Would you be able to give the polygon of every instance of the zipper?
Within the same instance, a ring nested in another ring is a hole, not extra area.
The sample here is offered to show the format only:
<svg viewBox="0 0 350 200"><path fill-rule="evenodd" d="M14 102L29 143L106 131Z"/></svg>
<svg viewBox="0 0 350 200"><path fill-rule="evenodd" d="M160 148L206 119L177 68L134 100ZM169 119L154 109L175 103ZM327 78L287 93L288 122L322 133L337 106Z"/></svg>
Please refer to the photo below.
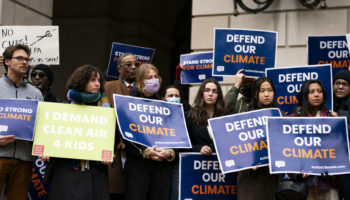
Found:
<svg viewBox="0 0 350 200"><path fill-rule="evenodd" d="M16 145L17 141L15 139L14 146L13 158L15 158L16 150ZM16 87L16 99L18 99L18 90Z"/></svg>

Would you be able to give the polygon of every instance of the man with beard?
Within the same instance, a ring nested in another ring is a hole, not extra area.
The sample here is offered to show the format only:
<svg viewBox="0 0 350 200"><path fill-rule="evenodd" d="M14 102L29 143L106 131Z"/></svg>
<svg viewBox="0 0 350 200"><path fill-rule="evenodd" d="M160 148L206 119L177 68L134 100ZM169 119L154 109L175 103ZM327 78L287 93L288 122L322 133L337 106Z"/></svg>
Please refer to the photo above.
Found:
<svg viewBox="0 0 350 200"><path fill-rule="evenodd" d="M52 71L49 67L49 66L42 64L38 64L40 65L35 66L30 75L31 75L31 83L38 89L39 89L44 97L44 101L47 102L56 102L58 101L56 97L50 89L50 87L53 81L54 76Z"/></svg>
<svg viewBox="0 0 350 200"><path fill-rule="evenodd" d="M135 55L130 53L126 53L118 58L117 65L117 69L120 75L119 80L110 81L105 84L105 92L109 99L112 106L114 106L113 94L128 95L134 85L134 82L136 77L136 73L141 63L137 60ZM109 182L110 188L111 200L119 200L123 199L124 187L124 177L122 169L121 154L124 148L124 144L120 139L120 133L116 137L116 144L115 142L116 147L115 154L116 166L109 167Z"/></svg>

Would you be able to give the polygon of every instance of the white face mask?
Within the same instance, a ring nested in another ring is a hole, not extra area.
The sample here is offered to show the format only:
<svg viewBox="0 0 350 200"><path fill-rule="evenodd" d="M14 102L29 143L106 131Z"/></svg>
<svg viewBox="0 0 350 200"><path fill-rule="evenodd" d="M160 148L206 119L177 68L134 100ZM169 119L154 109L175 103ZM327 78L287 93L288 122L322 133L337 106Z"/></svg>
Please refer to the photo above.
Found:
<svg viewBox="0 0 350 200"><path fill-rule="evenodd" d="M180 98L176 97L170 97L166 98L166 100L167 102L180 103Z"/></svg>

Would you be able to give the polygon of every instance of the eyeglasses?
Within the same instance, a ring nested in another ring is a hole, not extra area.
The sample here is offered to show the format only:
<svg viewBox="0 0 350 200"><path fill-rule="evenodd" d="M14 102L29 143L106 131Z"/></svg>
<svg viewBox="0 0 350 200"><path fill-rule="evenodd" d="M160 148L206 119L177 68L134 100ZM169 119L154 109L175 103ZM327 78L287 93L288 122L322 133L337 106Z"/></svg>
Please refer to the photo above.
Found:
<svg viewBox="0 0 350 200"><path fill-rule="evenodd" d="M350 84L346 82L336 81L334 84L337 86L343 85L345 87L350 85Z"/></svg>
<svg viewBox="0 0 350 200"><path fill-rule="evenodd" d="M133 64L135 67L139 67L140 66L140 62L136 61L137 62L128 62L123 65L127 66L128 68L132 67Z"/></svg>
<svg viewBox="0 0 350 200"><path fill-rule="evenodd" d="M39 78L42 78L46 76L47 75L43 72L37 72L39 73L35 72L32 72L31 75L32 78L36 78L34 77L39 76Z"/></svg>
<svg viewBox="0 0 350 200"><path fill-rule="evenodd" d="M18 60L16 61L23 62L24 61L29 62L30 60L30 58L28 57L19 56L15 57L11 57Z"/></svg>

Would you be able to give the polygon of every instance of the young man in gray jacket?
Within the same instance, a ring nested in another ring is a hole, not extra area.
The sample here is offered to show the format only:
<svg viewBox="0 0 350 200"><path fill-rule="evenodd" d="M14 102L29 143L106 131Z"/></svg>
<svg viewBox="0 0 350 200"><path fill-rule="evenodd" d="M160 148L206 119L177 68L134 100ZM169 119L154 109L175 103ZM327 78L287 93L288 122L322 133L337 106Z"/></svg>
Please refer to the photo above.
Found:
<svg viewBox="0 0 350 200"><path fill-rule="evenodd" d="M5 187L4 195L6 200L7 199L25 200L28 192L31 179L33 157L31 156L32 142L22 140L18 140L12 135L8 136L0 136L0 192ZM19 99L43 100L43 97L40 91L26 81L26 77L27 75L30 50L27 45L18 44L6 48L3 54L3 63L6 69L6 72L0 80L0 99L8 99L12 98Z"/></svg>

